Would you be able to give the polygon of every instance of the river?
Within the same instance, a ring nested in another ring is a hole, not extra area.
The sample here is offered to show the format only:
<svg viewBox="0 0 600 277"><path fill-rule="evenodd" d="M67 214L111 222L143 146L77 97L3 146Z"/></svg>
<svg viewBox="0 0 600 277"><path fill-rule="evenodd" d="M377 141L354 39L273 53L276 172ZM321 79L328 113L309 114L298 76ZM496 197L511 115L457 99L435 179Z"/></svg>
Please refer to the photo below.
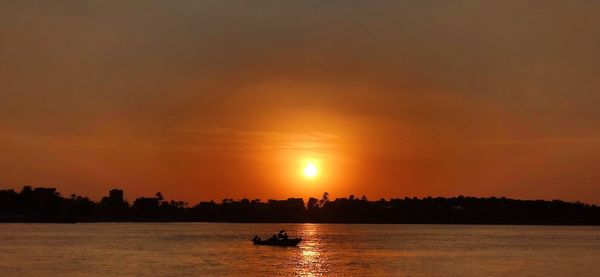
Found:
<svg viewBox="0 0 600 277"><path fill-rule="evenodd" d="M244 224L222 223L92 223L86 224L0 224L0 276L7 276L195 276L416 276L524 276L600 276L600 227L572 226L503 226L481 225L370 225L348 224ZM300 236L304 239L298 247L286 248L252 245L250 239L255 235L267 237L283 228L292 237Z"/></svg>

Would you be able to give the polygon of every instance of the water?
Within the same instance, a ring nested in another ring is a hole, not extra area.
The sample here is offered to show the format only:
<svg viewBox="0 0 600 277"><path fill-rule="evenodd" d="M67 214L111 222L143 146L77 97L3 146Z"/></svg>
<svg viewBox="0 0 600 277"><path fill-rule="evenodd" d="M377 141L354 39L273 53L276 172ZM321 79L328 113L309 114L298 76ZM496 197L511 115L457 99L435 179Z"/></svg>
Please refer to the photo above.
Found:
<svg viewBox="0 0 600 277"><path fill-rule="evenodd" d="M199 223L102 223L98 224L0 224L0 276L112 276L167 276L182 275L203 276L244 275L289 276L299 275L314 276L422 276L479 276L483 275L574 276L600 276L600 227L544 226L476 226L454 225L374 225L330 224L233 224ZM265 237L284 228L291 237L300 236L305 240L296 248L284 248L251 245L250 238L257 234Z"/></svg>

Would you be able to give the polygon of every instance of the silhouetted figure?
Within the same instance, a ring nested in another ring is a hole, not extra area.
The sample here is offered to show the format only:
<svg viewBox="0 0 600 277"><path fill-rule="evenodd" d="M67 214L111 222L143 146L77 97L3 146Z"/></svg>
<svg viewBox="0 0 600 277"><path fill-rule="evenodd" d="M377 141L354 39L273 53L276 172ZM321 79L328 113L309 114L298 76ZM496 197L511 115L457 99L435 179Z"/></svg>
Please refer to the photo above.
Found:
<svg viewBox="0 0 600 277"><path fill-rule="evenodd" d="M286 230L280 230L278 234L277 235L278 239L288 239L288 236L286 232L284 231Z"/></svg>

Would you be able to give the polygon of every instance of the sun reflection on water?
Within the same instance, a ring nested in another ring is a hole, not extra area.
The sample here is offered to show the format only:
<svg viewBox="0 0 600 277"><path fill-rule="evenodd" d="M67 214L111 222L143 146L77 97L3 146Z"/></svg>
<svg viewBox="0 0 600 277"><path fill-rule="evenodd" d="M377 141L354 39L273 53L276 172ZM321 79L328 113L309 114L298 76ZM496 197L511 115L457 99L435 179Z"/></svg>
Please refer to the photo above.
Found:
<svg viewBox="0 0 600 277"><path fill-rule="evenodd" d="M295 274L298 276L322 276L327 274L327 259L325 255L323 242L319 235L319 226L315 224L307 224L302 225L298 231L303 240L299 245L300 250L296 261Z"/></svg>

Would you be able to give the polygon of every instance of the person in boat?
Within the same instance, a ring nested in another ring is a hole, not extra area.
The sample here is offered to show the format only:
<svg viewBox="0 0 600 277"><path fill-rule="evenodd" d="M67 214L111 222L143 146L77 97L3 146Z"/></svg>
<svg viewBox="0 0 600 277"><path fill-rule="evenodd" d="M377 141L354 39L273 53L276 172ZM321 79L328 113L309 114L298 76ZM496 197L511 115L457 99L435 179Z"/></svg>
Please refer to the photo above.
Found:
<svg viewBox="0 0 600 277"><path fill-rule="evenodd" d="M277 241L278 239L277 235L276 234L272 234L274 235L268 240L271 241Z"/></svg>
<svg viewBox="0 0 600 277"><path fill-rule="evenodd" d="M288 236L286 232L284 231L286 230L281 230L277 235L278 239L287 240L288 238Z"/></svg>

